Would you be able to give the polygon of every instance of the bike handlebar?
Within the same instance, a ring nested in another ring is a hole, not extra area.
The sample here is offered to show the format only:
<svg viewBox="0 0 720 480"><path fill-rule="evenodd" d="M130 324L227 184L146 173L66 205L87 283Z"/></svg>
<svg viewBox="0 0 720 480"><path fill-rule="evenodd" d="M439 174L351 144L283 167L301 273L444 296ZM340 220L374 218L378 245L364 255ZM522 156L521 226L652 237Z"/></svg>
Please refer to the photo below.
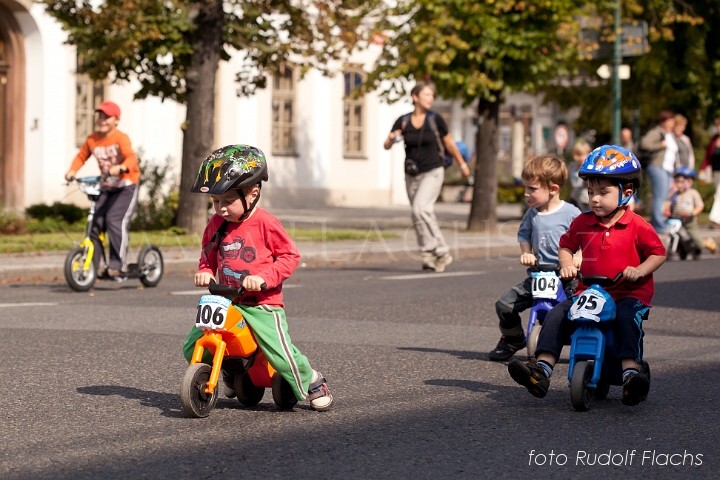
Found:
<svg viewBox="0 0 720 480"><path fill-rule="evenodd" d="M597 284L603 287L607 287L612 286L618 283L623 277L623 272L619 272L614 278L603 276L583 276L579 270L577 277L582 283L586 285Z"/></svg>
<svg viewBox="0 0 720 480"><path fill-rule="evenodd" d="M212 280L208 286L208 289L211 294L222 296L227 298L232 299L243 294L246 290L243 286L238 287L234 287L227 285L219 284ZM261 290L266 290L268 285L264 282L261 286Z"/></svg>

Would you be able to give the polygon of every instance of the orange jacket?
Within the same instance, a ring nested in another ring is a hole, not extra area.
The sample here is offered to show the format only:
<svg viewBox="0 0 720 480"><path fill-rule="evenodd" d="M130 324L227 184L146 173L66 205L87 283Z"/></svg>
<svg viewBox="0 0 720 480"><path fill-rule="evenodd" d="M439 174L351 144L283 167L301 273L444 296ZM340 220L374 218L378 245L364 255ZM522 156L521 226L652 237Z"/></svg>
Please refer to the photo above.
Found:
<svg viewBox="0 0 720 480"><path fill-rule="evenodd" d="M77 171L84 165L91 155L96 158L102 175L107 175L111 166L122 165L129 171L117 177L109 177L106 186L115 187L125 186L138 183L140 175L138 160L132 148L129 136L115 128L103 137L96 132L90 135L80 149L71 164L70 170Z"/></svg>

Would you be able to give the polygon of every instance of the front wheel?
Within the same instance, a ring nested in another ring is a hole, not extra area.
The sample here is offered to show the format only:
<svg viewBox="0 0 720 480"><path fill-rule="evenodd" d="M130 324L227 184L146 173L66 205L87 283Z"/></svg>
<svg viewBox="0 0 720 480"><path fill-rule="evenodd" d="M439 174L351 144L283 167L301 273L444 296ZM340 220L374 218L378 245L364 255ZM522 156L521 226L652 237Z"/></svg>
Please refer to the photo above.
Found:
<svg viewBox="0 0 720 480"><path fill-rule="evenodd" d="M591 401L591 392L588 390L587 385L593 374L593 365L589 362L584 360L576 362L574 366L570 384L571 396L571 402L576 411L586 411L589 409Z"/></svg>
<svg viewBox="0 0 720 480"><path fill-rule="evenodd" d="M164 270L164 264L162 255L158 247L154 245L147 245L142 248L138 257L138 267L141 273L140 278L141 283L146 287L154 287L158 285L162 278Z"/></svg>
<svg viewBox="0 0 720 480"><path fill-rule="evenodd" d="M201 363L197 363L189 366L184 375L182 380L180 396L182 409L185 414L190 417L199 418L207 417L214 408L216 404L218 396L218 390L217 385L212 394L206 394L205 389L211 373L211 366Z"/></svg>
<svg viewBox="0 0 720 480"><path fill-rule="evenodd" d="M72 249L68 254L65 260L64 267L64 275L67 283L73 291L81 292L88 291L93 287L97 277L97 272L94 264L91 259L88 270L84 270L84 266L87 256L87 249L83 247L77 246Z"/></svg>
<svg viewBox="0 0 720 480"><path fill-rule="evenodd" d="M530 332L527 339L527 349L528 357L533 357L536 351L540 332L542 327L538 322L536 322Z"/></svg>

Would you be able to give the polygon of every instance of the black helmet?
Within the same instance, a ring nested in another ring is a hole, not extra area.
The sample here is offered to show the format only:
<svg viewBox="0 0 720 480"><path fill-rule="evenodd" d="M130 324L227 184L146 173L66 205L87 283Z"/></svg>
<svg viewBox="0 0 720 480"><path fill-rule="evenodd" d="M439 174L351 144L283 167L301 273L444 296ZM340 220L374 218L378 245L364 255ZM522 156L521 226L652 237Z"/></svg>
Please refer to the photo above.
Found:
<svg viewBox="0 0 720 480"><path fill-rule="evenodd" d="M222 194L230 190L245 188L268 180L267 161L262 151L255 147L247 145L230 145L215 150L202 162L196 179L191 189L194 193Z"/></svg>

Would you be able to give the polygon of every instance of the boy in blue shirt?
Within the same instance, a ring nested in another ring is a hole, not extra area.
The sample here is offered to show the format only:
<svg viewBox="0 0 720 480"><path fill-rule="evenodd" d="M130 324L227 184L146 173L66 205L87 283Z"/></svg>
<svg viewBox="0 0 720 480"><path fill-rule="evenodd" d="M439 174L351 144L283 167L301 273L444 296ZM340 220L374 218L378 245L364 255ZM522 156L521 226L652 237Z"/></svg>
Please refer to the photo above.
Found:
<svg viewBox="0 0 720 480"><path fill-rule="evenodd" d="M525 198L529 207L521 221L517 237L521 252L520 263L528 267L551 264L558 265L559 239L568 229L573 219L581 213L578 208L560 199L560 191L568 178L568 171L564 162L553 154L533 157L525 164L521 176L525 189ZM504 293L495 303L501 334L501 338L495 349L489 353L489 359L495 361L507 361L519 350L526 346L526 340L519 313L530 308L533 302L531 287L532 277L528 276L525 280ZM576 260L579 266L580 256Z"/></svg>

